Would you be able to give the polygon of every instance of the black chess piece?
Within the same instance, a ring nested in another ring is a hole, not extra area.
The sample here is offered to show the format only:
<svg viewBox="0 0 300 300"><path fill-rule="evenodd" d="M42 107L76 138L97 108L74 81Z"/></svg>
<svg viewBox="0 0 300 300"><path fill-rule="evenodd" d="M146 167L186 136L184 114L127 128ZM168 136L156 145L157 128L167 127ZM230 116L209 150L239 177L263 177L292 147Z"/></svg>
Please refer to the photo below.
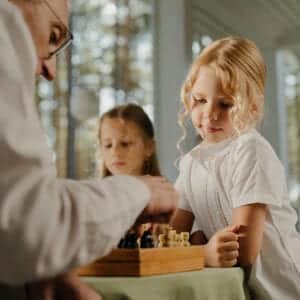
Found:
<svg viewBox="0 0 300 300"><path fill-rule="evenodd" d="M136 233L134 232L128 232L125 237L124 246L124 248L135 249L133 248L138 248L138 244L137 241L138 237Z"/></svg>
<svg viewBox="0 0 300 300"><path fill-rule="evenodd" d="M124 237L119 241L118 248L125 248L126 242Z"/></svg>
<svg viewBox="0 0 300 300"><path fill-rule="evenodd" d="M143 248L153 248L154 246L154 240L152 234L150 230L145 230L143 234L140 241L140 247Z"/></svg>

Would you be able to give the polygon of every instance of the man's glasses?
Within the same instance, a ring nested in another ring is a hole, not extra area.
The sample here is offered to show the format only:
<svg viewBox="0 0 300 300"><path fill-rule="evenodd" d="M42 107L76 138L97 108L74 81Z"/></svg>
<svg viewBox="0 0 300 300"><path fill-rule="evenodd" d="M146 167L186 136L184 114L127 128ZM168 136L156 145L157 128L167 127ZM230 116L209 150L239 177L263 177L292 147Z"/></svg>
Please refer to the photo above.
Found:
<svg viewBox="0 0 300 300"><path fill-rule="evenodd" d="M49 53L47 59L51 59L53 56L57 56L63 52L66 48L70 46L73 40L73 34L69 31L68 27L64 24L60 17L59 17L55 11L49 4L47 0L44 0L44 2L47 7L58 20L63 26L65 29L67 33L67 36L64 42L55 50Z"/></svg>

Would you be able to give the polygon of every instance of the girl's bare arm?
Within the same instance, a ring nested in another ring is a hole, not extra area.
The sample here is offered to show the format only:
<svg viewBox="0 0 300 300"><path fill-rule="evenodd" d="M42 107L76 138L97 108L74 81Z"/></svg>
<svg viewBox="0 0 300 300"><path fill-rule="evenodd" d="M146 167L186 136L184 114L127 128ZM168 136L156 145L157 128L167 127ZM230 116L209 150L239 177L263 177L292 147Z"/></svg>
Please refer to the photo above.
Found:
<svg viewBox="0 0 300 300"><path fill-rule="evenodd" d="M263 235L264 225L266 214L266 209L267 205L256 203L254 204L244 205L233 210L233 225L240 225L239 238L239 253L238 262L240 265L245 267L253 264L261 248L262 239Z"/></svg>

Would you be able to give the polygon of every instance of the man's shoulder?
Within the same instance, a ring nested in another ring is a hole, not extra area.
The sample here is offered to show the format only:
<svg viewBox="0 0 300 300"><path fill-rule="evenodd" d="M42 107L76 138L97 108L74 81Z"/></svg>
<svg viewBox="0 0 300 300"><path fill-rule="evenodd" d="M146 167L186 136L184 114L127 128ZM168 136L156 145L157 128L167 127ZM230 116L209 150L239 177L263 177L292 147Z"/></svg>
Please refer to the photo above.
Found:
<svg viewBox="0 0 300 300"><path fill-rule="evenodd" d="M0 1L0 22L2 26L0 28L0 32L4 32L3 31L8 29L9 27L13 25L14 20L21 17L21 15L17 7L9 2L7 1Z"/></svg>
<svg viewBox="0 0 300 300"><path fill-rule="evenodd" d="M8 1L1 1L0 4L0 12L1 16L3 12L3 16L9 14L15 10L15 6Z"/></svg>
<svg viewBox="0 0 300 300"><path fill-rule="evenodd" d="M27 73L27 77L30 73L34 73L35 59L35 50L30 33L21 13L17 7L7 1L0 1L0 42L1 46L0 69L1 74L16 79L21 79L24 77L24 73Z"/></svg>

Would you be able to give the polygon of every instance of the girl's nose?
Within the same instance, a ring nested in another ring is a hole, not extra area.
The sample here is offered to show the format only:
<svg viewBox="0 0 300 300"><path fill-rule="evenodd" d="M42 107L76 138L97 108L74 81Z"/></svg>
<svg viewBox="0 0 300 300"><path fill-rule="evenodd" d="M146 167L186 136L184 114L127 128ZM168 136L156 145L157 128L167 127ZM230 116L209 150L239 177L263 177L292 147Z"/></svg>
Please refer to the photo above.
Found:
<svg viewBox="0 0 300 300"><path fill-rule="evenodd" d="M213 121L217 121L218 119L218 111L213 107L208 107L205 113L205 116L208 120Z"/></svg>
<svg viewBox="0 0 300 300"><path fill-rule="evenodd" d="M112 152L114 153L118 152L118 146L117 145L113 145L112 148Z"/></svg>
<svg viewBox="0 0 300 300"><path fill-rule="evenodd" d="M112 151L114 155L119 155L121 151L121 147L117 144L112 146Z"/></svg>

